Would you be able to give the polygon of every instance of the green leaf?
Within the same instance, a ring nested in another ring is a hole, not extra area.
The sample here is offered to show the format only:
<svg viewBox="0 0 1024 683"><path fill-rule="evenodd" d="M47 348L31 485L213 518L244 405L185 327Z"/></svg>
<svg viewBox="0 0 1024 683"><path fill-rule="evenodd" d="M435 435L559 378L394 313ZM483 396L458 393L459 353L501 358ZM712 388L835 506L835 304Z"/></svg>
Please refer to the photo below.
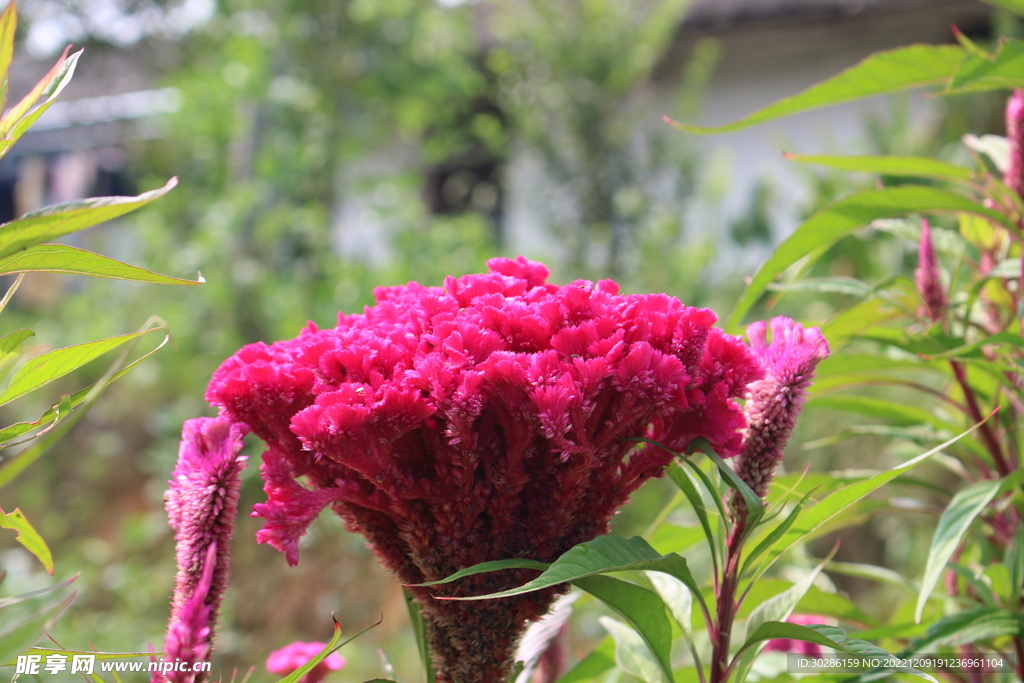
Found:
<svg viewBox="0 0 1024 683"><path fill-rule="evenodd" d="M599 622L612 637L615 642L615 661L619 667L632 676L646 683L661 683L663 676L661 667L640 635L631 628L610 617L603 616L598 618Z"/></svg>
<svg viewBox="0 0 1024 683"><path fill-rule="evenodd" d="M158 346L127 366L122 366L135 342L121 353L118 360L109 367L102 378L86 389L71 396L66 403L63 399L50 410L44 418L52 412L57 420L59 411L63 411L65 406L83 405L83 409L77 411L68 419L63 419L59 427L48 432L34 444L18 452L16 456L5 461L0 461L0 488L6 486L31 464L40 457L81 418L84 413L111 383L163 347L170 339L166 335ZM19 426L14 424L10 429Z"/></svg>
<svg viewBox="0 0 1024 683"><path fill-rule="evenodd" d="M1020 15L1024 15L1024 0L983 0L988 3L995 6L1003 8L1013 13Z"/></svg>
<svg viewBox="0 0 1024 683"><path fill-rule="evenodd" d="M462 578L477 574L508 569L535 569L543 572L553 565L524 558L514 558L510 559L484 562L458 571L449 576L439 580L409 585L416 587L425 587L453 582ZM475 599L473 598L458 598L462 599Z"/></svg>
<svg viewBox="0 0 1024 683"><path fill-rule="evenodd" d="M649 648L669 683L674 681L670 661L671 639L672 630L664 605L660 597L652 591L632 583L606 576L591 575L574 580L574 585L596 597L610 607L626 620L637 632Z"/></svg>
<svg viewBox="0 0 1024 683"><path fill-rule="evenodd" d="M971 643L976 643L1006 635L1015 635L1019 633L1020 623L1016 615L1011 611L994 607L979 607L961 611L941 619L930 627L923 638L913 644L914 652L932 651L939 646L956 647Z"/></svg>
<svg viewBox="0 0 1024 683"><path fill-rule="evenodd" d="M919 623L926 603L953 553L977 515L981 513L998 492L1002 483L1000 480L989 480L976 483L961 490L955 495L941 516L933 537L929 552L925 571L915 610L915 621Z"/></svg>
<svg viewBox="0 0 1024 683"><path fill-rule="evenodd" d="M78 248L61 245L37 245L0 259L0 275L22 272L54 272L86 275L95 277L162 284L181 284L190 285L201 284L204 280L193 281L165 276Z"/></svg>
<svg viewBox="0 0 1024 683"><path fill-rule="evenodd" d="M422 615L419 604L408 589L403 587L404 597L411 621L419 655L426 674L426 683L435 683L436 675L433 666L426 629L426 623Z"/></svg>
<svg viewBox="0 0 1024 683"><path fill-rule="evenodd" d="M64 581L30 592L0 599L0 610L22 603L29 600L47 595L69 585L78 579L81 574L77 574ZM0 662L0 666L5 665Z"/></svg>
<svg viewBox="0 0 1024 683"><path fill-rule="evenodd" d="M4 156L16 142L39 118L53 103L66 85L70 82L82 50L68 56L65 48L65 52L48 74L13 108L0 120L0 156ZM44 102L29 111L32 106L41 95L47 98Z"/></svg>
<svg viewBox="0 0 1024 683"><path fill-rule="evenodd" d="M691 442L691 447L702 451L718 468L724 480L742 496L748 512L747 525L748 533L756 525L762 514L764 509L763 501L735 472L714 450L705 438L701 437Z"/></svg>
<svg viewBox="0 0 1024 683"><path fill-rule="evenodd" d="M1021 593L1024 588L1024 525L1017 524L1012 541L1007 547L1004 553L1003 562L1008 571L1011 590L1008 604L1020 604Z"/></svg>
<svg viewBox="0 0 1024 683"><path fill-rule="evenodd" d="M477 600L509 597L539 590L562 583L577 583L579 579L611 572L649 569L668 573L684 582L694 592L699 594L699 588L689 571L685 559L674 553L662 556L642 538L637 536L627 539L615 536L605 535L577 545L567 551L554 562L538 577L520 587L486 595L463 597L438 597L447 600ZM450 582L452 576L440 581L428 583L423 586ZM497 568L523 567L523 564L509 564ZM510 560L501 562L518 563L533 562L528 560ZM475 567L460 572L464 576L469 575L461 572L478 573ZM491 562L476 566L489 565L493 567L496 563ZM534 562L532 568L539 564Z"/></svg>
<svg viewBox="0 0 1024 683"><path fill-rule="evenodd" d="M768 550L769 557L760 570L762 572L781 554L872 492L946 448L976 429L978 424L922 454L900 465L839 489L812 507L804 509L788 532Z"/></svg>
<svg viewBox="0 0 1024 683"><path fill-rule="evenodd" d="M665 573L650 571L645 571L645 575L651 582L655 590L659 595L687 638L692 637L692 595L690 591L682 581Z"/></svg>
<svg viewBox="0 0 1024 683"><path fill-rule="evenodd" d="M747 626L748 632L755 632L764 623L776 621L785 621L792 613L794 609L807 593L825 565L835 553L835 548L832 553L810 573L800 581L785 591L776 595L757 606L749 616Z"/></svg>
<svg viewBox="0 0 1024 683"><path fill-rule="evenodd" d="M800 112L883 94L944 83L955 71L967 53L958 46L909 45L891 50L874 53L850 68L793 96L781 100L732 123L714 127L695 126L669 121L677 128L687 132L703 134L731 132Z"/></svg>
<svg viewBox="0 0 1024 683"><path fill-rule="evenodd" d="M165 186L142 194L136 197L100 197L74 201L50 206L24 215L20 218L0 226L0 257L5 257L32 246L121 216L148 204L167 193L177 185L177 178L171 178Z"/></svg>
<svg viewBox="0 0 1024 683"><path fill-rule="evenodd" d="M976 55L967 55L948 83L944 94L1019 88L1024 86L1024 41L1002 38L997 52L992 60Z"/></svg>
<svg viewBox="0 0 1024 683"><path fill-rule="evenodd" d="M807 255L831 244L877 219L918 212L933 213L969 213L983 216L1003 225L1015 233L1016 228L1008 218L961 195L937 188L914 185L908 185L867 191L842 198L808 218L793 234L777 247L766 263L761 267L737 302L729 319L729 328L736 328L750 309L773 281L792 265Z"/></svg>
<svg viewBox="0 0 1024 683"><path fill-rule="evenodd" d="M77 597L77 592L72 592L58 602L46 605L30 616L13 624L4 624L4 630L0 634L0 662L7 662L28 649L49 629Z"/></svg>
<svg viewBox="0 0 1024 683"><path fill-rule="evenodd" d="M337 620L332 615L332 619L334 624L334 632L333 636L329 642L321 651L318 655L302 666L294 671L284 678L279 680L278 683L296 683L301 679L322 661L328 657L336 648L341 637L342 633L341 627Z"/></svg>
<svg viewBox="0 0 1024 683"><path fill-rule="evenodd" d="M9 2L0 18L0 110L5 109L9 90L9 75L10 65L13 58L15 33L17 24L17 14L15 2Z"/></svg>
<svg viewBox="0 0 1024 683"><path fill-rule="evenodd" d="M5 373L8 367L21 356L21 349L26 339L34 336L34 332L29 329L22 329L11 333L0 339L0 376Z"/></svg>
<svg viewBox="0 0 1024 683"><path fill-rule="evenodd" d="M929 424L940 429L952 429L951 425L936 417L929 411L917 406L868 396L849 394L831 394L826 396L816 396L807 402L817 407L845 411L876 418L884 419L893 424L904 426L923 424Z"/></svg>
<svg viewBox="0 0 1024 683"><path fill-rule="evenodd" d="M802 626L786 622L768 622L762 624L749 635L739 651L742 651L760 642L775 639L793 639L816 644L831 648L842 649L842 644L845 640L845 632L835 626L829 632L831 637L808 626Z"/></svg>
<svg viewBox="0 0 1024 683"><path fill-rule="evenodd" d="M818 164L841 170L904 177L915 177L962 182L975 180L976 174L971 169L928 157L870 156L842 156L804 155L785 153L787 159L804 163Z"/></svg>
<svg viewBox="0 0 1024 683"><path fill-rule="evenodd" d="M591 681L615 666L615 642L611 637L607 637L574 667L563 675L556 683L583 683Z"/></svg>
<svg viewBox="0 0 1024 683"><path fill-rule="evenodd" d="M16 540L38 559L44 566L49 574L53 576L54 566L52 555L45 542L28 521L20 509L16 508L13 512L5 513L0 507L0 528L9 529L17 532Z"/></svg>
<svg viewBox="0 0 1024 683"><path fill-rule="evenodd" d="M933 359L984 357L981 351L982 347L1008 345L1024 349L1024 341L1019 334L1015 334L1008 332L1002 332L994 334L972 343L961 345L943 352L928 356L928 358Z"/></svg>
<svg viewBox="0 0 1024 683"><path fill-rule="evenodd" d="M677 462L671 462L668 472L669 476L685 495L698 518L709 546L713 561L717 567L718 562L717 553L717 543L705 508L703 499L689 475Z"/></svg>
<svg viewBox="0 0 1024 683"><path fill-rule="evenodd" d="M963 137L964 144L973 151L984 154L1001 173L1005 173L1009 165L1009 141L1005 136L989 135L976 136L968 134Z"/></svg>
<svg viewBox="0 0 1024 683"><path fill-rule="evenodd" d="M31 359L16 371L6 389L0 395L0 405L5 404L76 369L100 356L158 328L151 328L147 330L57 349Z"/></svg>
<svg viewBox="0 0 1024 683"><path fill-rule="evenodd" d="M817 293L835 293L859 297L866 296L874 291L874 287L862 281L847 277L828 277L824 278L806 278L790 283L773 283L766 288L771 291L784 292L796 292L805 291Z"/></svg>
<svg viewBox="0 0 1024 683"><path fill-rule="evenodd" d="M745 558L741 574L743 574L753 561L782 537L792 526L801 513L805 505L813 493L808 491L780 524L775 527Z"/></svg>

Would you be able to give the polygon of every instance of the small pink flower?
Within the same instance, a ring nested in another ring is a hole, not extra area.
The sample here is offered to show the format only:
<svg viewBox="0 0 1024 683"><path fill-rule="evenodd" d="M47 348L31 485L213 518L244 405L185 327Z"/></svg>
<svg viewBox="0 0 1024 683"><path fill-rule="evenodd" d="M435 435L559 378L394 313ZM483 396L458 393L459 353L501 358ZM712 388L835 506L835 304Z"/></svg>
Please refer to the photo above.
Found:
<svg viewBox="0 0 1024 683"><path fill-rule="evenodd" d="M268 672L285 676L295 671L316 657L326 647L326 643L297 641L271 653L268 657L266 664ZM331 654L312 669L300 679L298 683L318 683L332 671L340 670L346 663L344 658L336 652Z"/></svg>
<svg viewBox="0 0 1024 683"><path fill-rule="evenodd" d="M815 643L792 639L772 639L765 646L763 651L774 651L798 654L817 658L821 658L824 654L822 647ZM794 614L785 621L789 623L805 626L830 623L828 619L812 615L800 615Z"/></svg>

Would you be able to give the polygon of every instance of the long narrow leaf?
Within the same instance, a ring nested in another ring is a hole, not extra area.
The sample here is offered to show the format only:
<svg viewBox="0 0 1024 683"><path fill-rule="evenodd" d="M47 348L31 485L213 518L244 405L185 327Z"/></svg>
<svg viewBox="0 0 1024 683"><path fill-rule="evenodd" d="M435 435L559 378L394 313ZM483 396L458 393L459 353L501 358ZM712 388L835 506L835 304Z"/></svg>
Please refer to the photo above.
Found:
<svg viewBox="0 0 1024 683"><path fill-rule="evenodd" d="M573 583L578 587L596 597L622 616L638 633L650 649L669 683L674 683L670 660L671 638L671 626L662 599L654 592L632 583L606 576L598 576L594 575L578 579Z"/></svg>
<svg viewBox="0 0 1024 683"><path fill-rule="evenodd" d="M195 281L166 276L81 249L69 246L44 244L35 246L0 259L0 275L22 272L53 272L86 275L94 277L163 284L195 285L203 283L202 279Z"/></svg>
<svg viewBox="0 0 1024 683"><path fill-rule="evenodd" d="M800 112L883 94L944 83L950 78L967 53L958 46L911 45L873 54L846 70L793 96L781 100L732 123L719 126L704 127L671 122L676 127L683 131L702 134L731 132Z"/></svg>
<svg viewBox="0 0 1024 683"><path fill-rule="evenodd" d="M429 643L427 638L426 623L422 615L419 604L407 589L403 588L404 597L411 621L419 655L426 674L426 683L436 683L436 674L433 668L433 663L430 653Z"/></svg>
<svg viewBox="0 0 1024 683"><path fill-rule="evenodd" d="M1002 484L1001 480L980 481L963 489L956 494L940 518L930 546L925 572L915 609L915 622L920 623L925 606L947 563L975 518L979 515L997 494Z"/></svg>
<svg viewBox="0 0 1024 683"><path fill-rule="evenodd" d="M928 157L877 156L873 155L854 156L803 155L786 153L787 159L804 163L818 164L841 170L893 176L927 178L959 182L970 182L976 178L976 173L968 168Z"/></svg>
<svg viewBox="0 0 1024 683"><path fill-rule="evenodd" d="M17 532L16 540L41 562L49 574L53 576L54 566L52 555L45 542L27 519L22 511L18 508L7 514L0 507L0 528L10 529Z"/></svg>
<svg viewBox="0 0 1024 683"><path fill-rule="evenodd" d="M0 257L6 257L34 245L114 219L148 204L167 193L177 185L177 178L171 178L163 187L143 193L135 197L100 197L69 202L50 206L24 215L20 218L0 226Z"/></svg>
<svg viewBox="0 0 1024 683"><path fill-rule="evenodd" d="M9 71L13 57L15 33L17 22L16 4L10 1L0 17L0 110L5 109L9 90Z"/></svg>
<svg viewBox="0 0 1024 683"><path fill-rule="evenodd" d="M763 573L777 557L869 494L953 444L976 429L980 425L976 425L922 454L894 468L874 475L862 481L856 482L834 492L817 504L804 510L787 533L768 550L768 558L759 571Z"/></svg>
<svg viewBox="0 0 1024 683"><path fill-rule="evenodd" d="M22 366L13 376L8 386L0 395L0 406L9 402L82 366L100 356L158 328L151 328L147 330L57 349L31 359Z"/></svg>
<svg viewBox="0 0 1024 683"><path fill-rule="evenodd" d="M729 320L729 328L736 328L769 285L787 269L802 258L834 242L879 218L888 218L916 212L941 213L967 213L984 216L1016 232L1017 228L1004 216L964 196L936 188L914 185L909 185L867 191L842 198L808 218L792 235L779 245L767 261L754 276L749 286L737 302Z"/></svg>
<svg viewBox="0 0 1024 683"><path fill-rule="evenodd" d="M66 85L71 81L77 62L83 51L80 50L66 58L62 57L54 71L35 87L44 86L40 93L48 98L41 104L22 116L16 117L14 109L0 120L0 129L4 133L0 141L0 156L4 155L17 141L42 115L53 103ZM32 96L30 92L15 109L17 110ZM37 98L32 97L32 103Z"/></svg>
<svg viewBox="0 0 1024 683"><path fill-rule="evenodd" d="M1009 39L1003 39L994 58L990 60L978 55L969 55L962 62L947 85L946 93L975 92L989 90L1010 89L1024 87L1024 41Z"/></svg>

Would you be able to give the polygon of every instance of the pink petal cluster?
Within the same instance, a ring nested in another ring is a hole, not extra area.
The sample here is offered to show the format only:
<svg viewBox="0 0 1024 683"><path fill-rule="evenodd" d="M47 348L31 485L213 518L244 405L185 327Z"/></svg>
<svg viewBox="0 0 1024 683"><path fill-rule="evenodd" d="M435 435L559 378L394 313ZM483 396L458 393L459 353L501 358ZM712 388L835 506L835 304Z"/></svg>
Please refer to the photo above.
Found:
<svg viewBox="0 0 1024 683"><path fill-rule="evenodd" d="M315 658L326 647L326 643L296 641L270 654L266 662L266 668L268 672L285 676L297 670ZM301 678L298 683L318 683L332 671L343 669L346 660L336 652L329 655Z"/></svg>
<svg viewBox="0 0 1024 683"><path fill-rule="evenodd" d="M936 253L934 247L930 225L926 218L922 218L919 246L919 263L915 273L915 281L925 303L925 310L918 312L934 322L942 319L948 306L948 299L941 281Z"/></svg>
<svg viewBox="0 0 1024 683"><path fill-rule="evenodd" d="M1004 183L1019 195L1024 196L1024 92L1016 90L1007 102L1005 114L1007 136L1009 144L1009 153L1008 166L1004 176Z"/></svg>
<svg viewBox="0 0 1024 683"><path fill-rule="evenodd" d="M752 383L745 409L748 425L741 452L734 465L739 476L762 498L766 493L774 471L784 456L784 449L806 401L807 392L819 362L829 355L829 346L818 328L805 329L789 318L777 317L771 320L771 342L767 339L768 326L763 322L757 322L748 327L747 333L751 348L764 369L764 378Z"/></svg>
<svg viewBox="0 0 1024 683"><path fill-rule="evenodd" d="M244 424L268 444L261 468L268 500L255 509L267 522L258 535L297 563L299 539L322 508L330 506L406 584L436 580L483 561L524 557L550 562L572 546L606 532L612 515L645 479L660 475L672 456L669 450L637 441L643 436L678 451L703 436L724 456L738 452L745 418L735 401L764 373L741 340L712 327L717 317L709 310L688 307L666 295L619 295L616 283L579 281L560 287L546 283L547 267L521 258L490 260L488 273L447 279L444 288L410 285L376 289L377 304L357 315L339 315L337 328L321 330L311 324L295 340L246 346L216 371L206 396L228 419ZM515 586L534 575L528 569L477 575L454 584L415 590L428 623L440 681L504 681L516 642L527 621L543 615L554 596L552 591L481 603L431 600L430 595L478 594Z"/></svg>
<svg viewBox="0 0 1024 683"><path fill-rule="evenodd" d="M178 569L165 648L166 658L197 662L208 658L218 611L228 579L230 545L237 513L241 474L247 459L239 454L243 444L244 428L223 417L190 419L184 426L178 462L165 497L170 526L175 530ZM153 680L189 683L202 680L203 674L176 672L154 676Z"/></svg>
<svg viewBox="0 0 1024 683"><path fill-rule="evenodd" d="M824 654L823 647L815 643L792 639L772 639L765 646L763 651L776 651L804 655L817 658L821 658ZM800 615L794 614L788 618L786 622L804 626L821 624L831 621L814 615Z"/></svg>

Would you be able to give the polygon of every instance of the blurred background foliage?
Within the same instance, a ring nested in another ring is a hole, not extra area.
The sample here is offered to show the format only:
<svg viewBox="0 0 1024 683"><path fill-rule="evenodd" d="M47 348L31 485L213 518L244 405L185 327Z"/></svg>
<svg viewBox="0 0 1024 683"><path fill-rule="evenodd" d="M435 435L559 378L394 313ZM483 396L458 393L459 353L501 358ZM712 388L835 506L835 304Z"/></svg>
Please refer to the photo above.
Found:
<svg viewBox="0 0 1024 683"><path fill-rule="evenodd" d="M280 0L270 3L218 0L209 18L179 37L144 37L140 50L165 85L179 90L181 107L163 118L161 136L129 144L123 179L130 190L154 187L176 174L181 186L150 209L87 236L87 241L154 270L184 277L201 270L208 284L184 290L108 282L70 283L56 324L37 324L46 302L16 300L8 324L34 323L40 338L53 345L133 328L153 313L166 320L176 343L123 379L55 451L19 479L12 494L56 552L59 578L80 570L80 598L52 634L64 647L133 650L161 640L174 573L173 540L161 502L183 419L211 412L202 399L206 382L219 363L245 343L292 338L307 320L331 326L339 310L351 313L372 302L373 287L415 280L438 286L446 275L481 271L487 258L507 252L506 192L512 149L521 150L538 174L529 199L543 239L529 256L551 264L556 282L613 277L628 291L661 291L725 313L743 285L743 273L717 267L744 244L767 244L780 229L772 223L770 183L758 188L743 216L708 232L687 225L687 206L714 185L700 179L709 161L681 134L649 123L664 114L694 118L720 52L713 39L697 43L668 102L653 92L651 81L687 9L679 0L555 2L500 0L454 5L416 0ZM417 680L419 671L398 584L377 566L360 538L342 533L339 520L325 514L304 540L300 565L289 569L277 551L252 541L262 521L241 517L234 549L233 576L215 658L225 679L256 666L253 680L270 680L262 665L267 653L297 638L327 640L333 609L348 634L384 617L383 624L346 649L348 681L380 676L379 647L405 681ZM865 122L862 152L956 156L963 133L1001 133L1001 98L944 101L925 127L913 119L906 101L894 100L889 115ZM914 245L870 228L838 243L811 273L877 280L915 268ZM920 512L881 515L847 533L846 558L898 566L914 575L913 537L926 545L930 516ZM867 467L866 451L888 463L893 454L879 437L794 454L787 468ZM806 215L873 179L808 168ZM843 295L787 295L772 311L819 323L847 302ZM628 533L642 532L666 498L663 482L651 482L622 516L619 526ZM24 554L0 534L0 551L10 590L31 588L44 579ZM824 410L809 415L795 444L838 433L851 418ZM251 442L241 510L262 500L257 444ZM89 71L90 55L114 48L93 30L79 73ZM57 3L71 17L89 14L89 3ZM344 230L360 221L377 227L373 236ZM143 13L149 5L127 3L123 11ZM884 594L866 608L886 611Z"/></svg>

